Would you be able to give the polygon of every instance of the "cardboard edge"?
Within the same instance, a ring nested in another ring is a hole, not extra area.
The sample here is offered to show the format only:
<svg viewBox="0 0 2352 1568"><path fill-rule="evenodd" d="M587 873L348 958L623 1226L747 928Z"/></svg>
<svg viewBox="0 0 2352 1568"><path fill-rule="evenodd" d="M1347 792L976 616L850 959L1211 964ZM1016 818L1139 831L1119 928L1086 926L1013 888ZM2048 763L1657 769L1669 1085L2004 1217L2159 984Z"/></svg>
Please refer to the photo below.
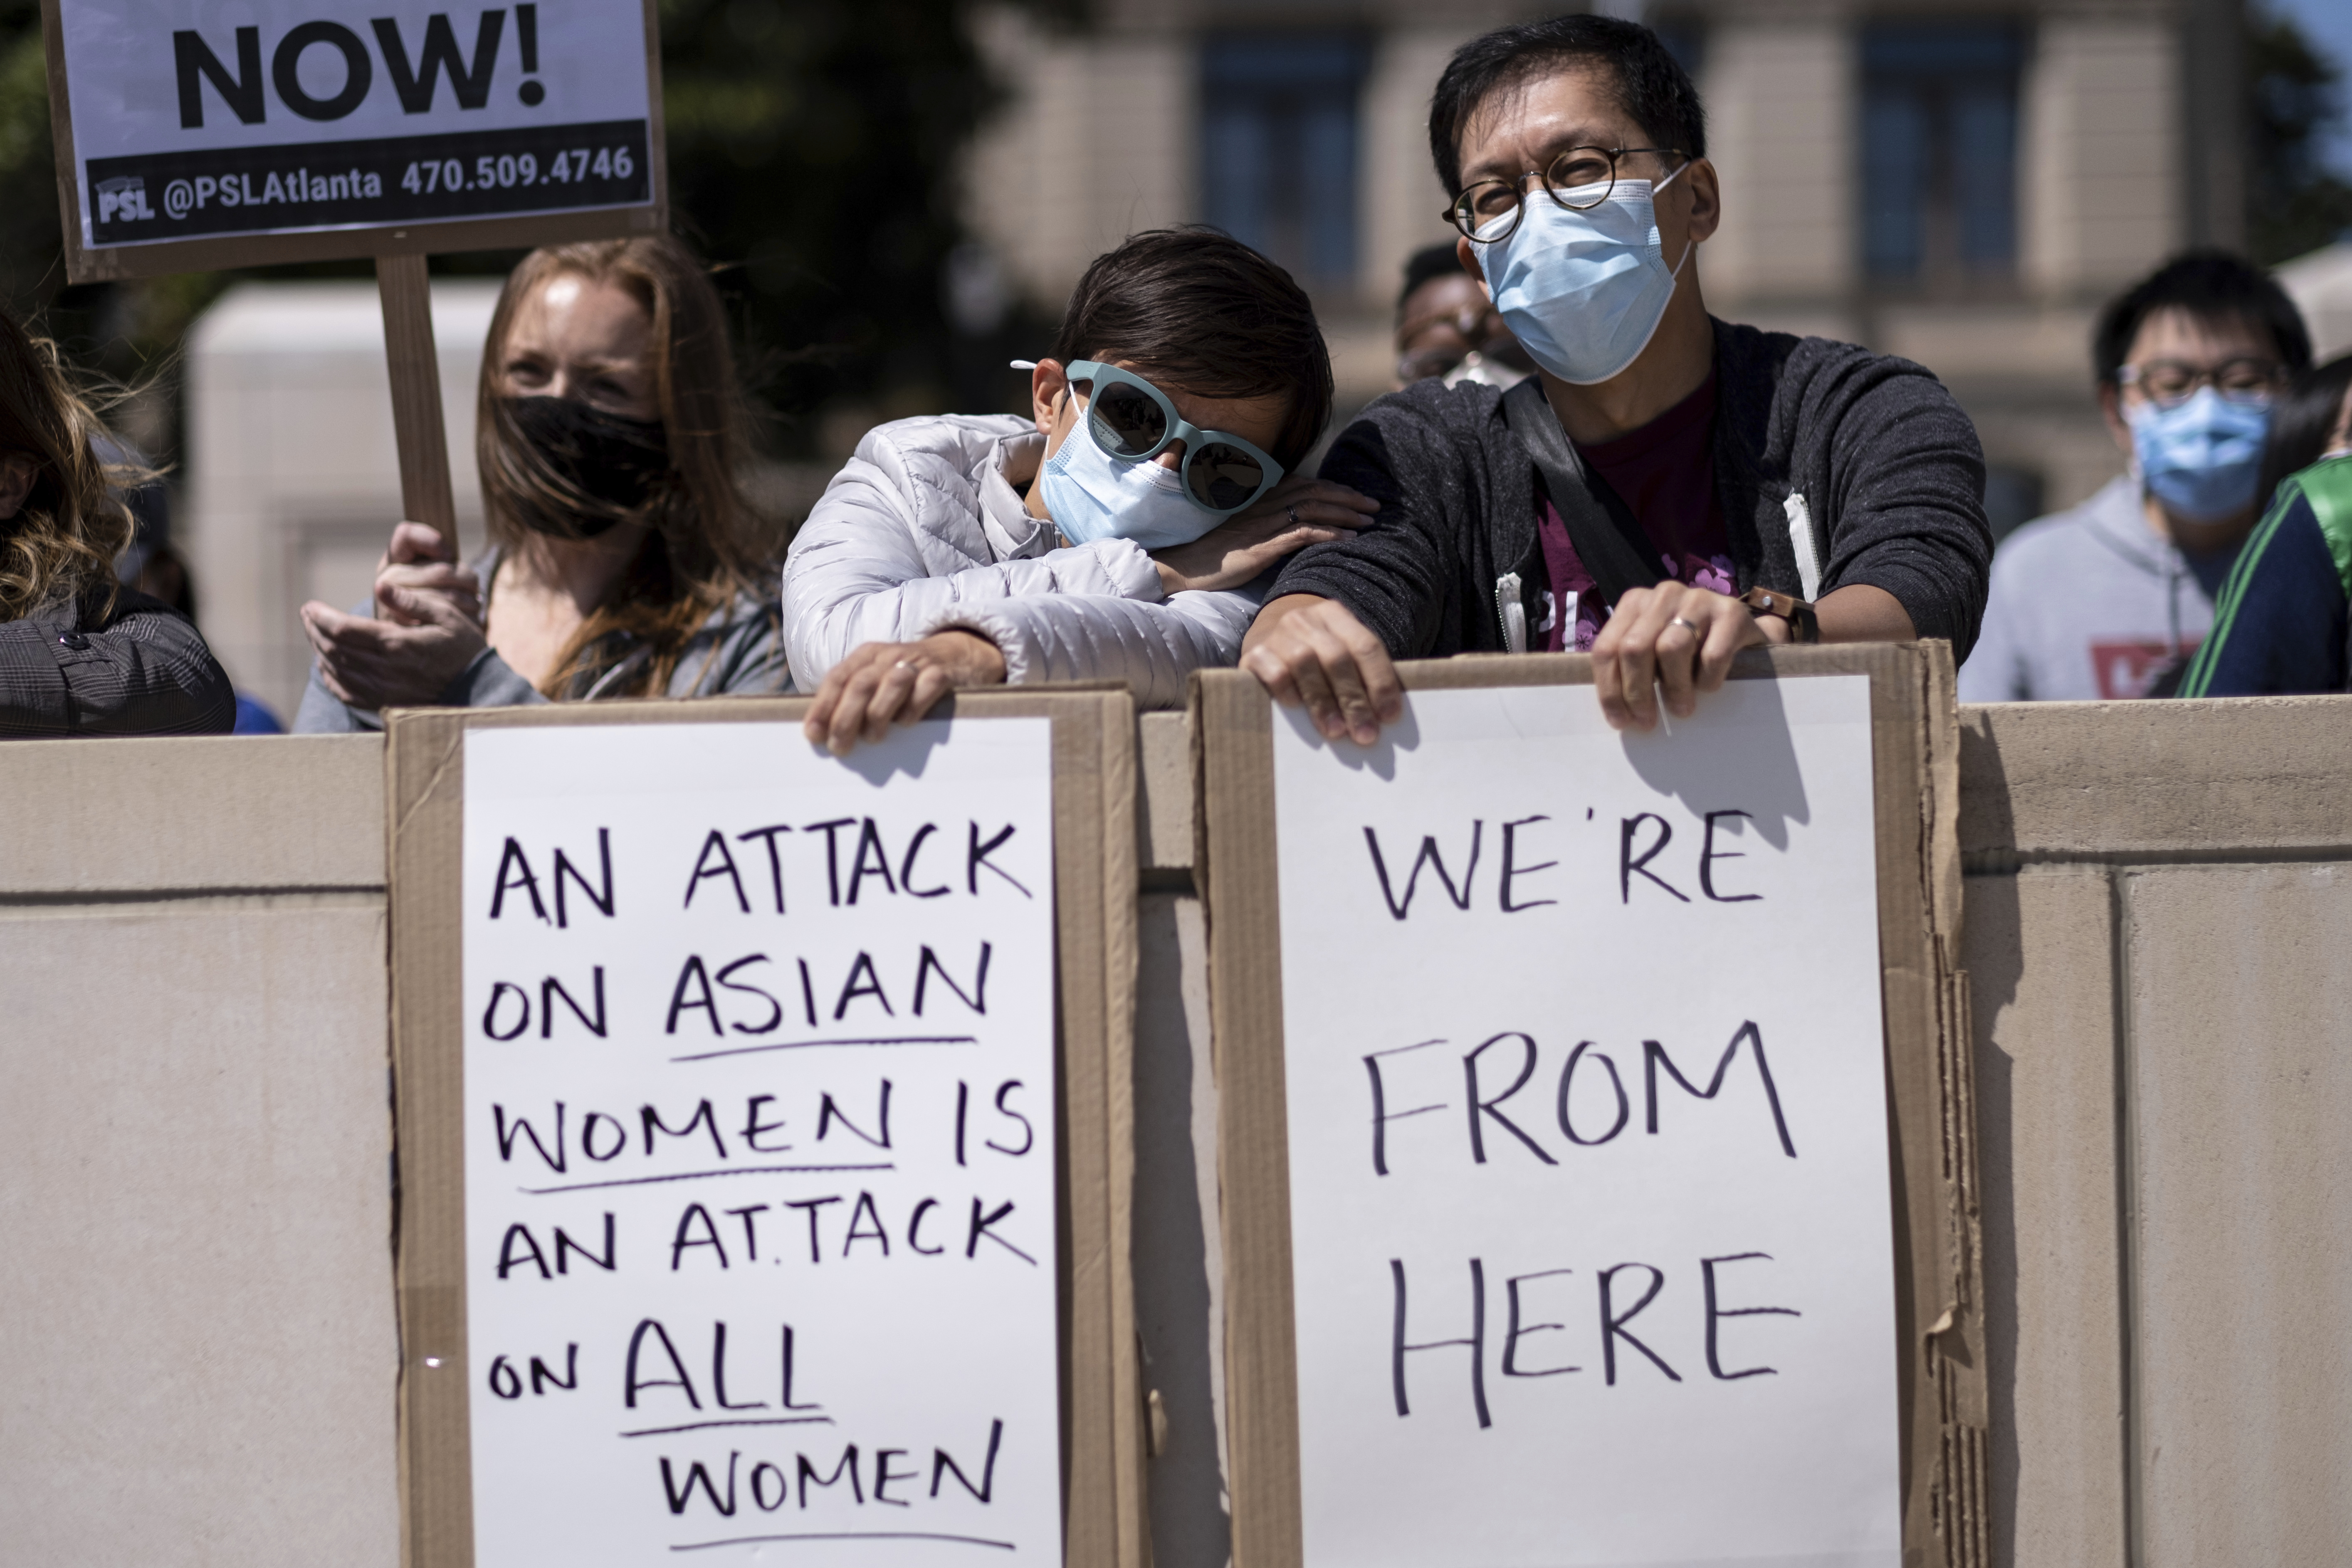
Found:
<svg viewBox="0 0 2352 1568"><path fill-rule="evenodd" d="M649 193L655 230L666 233L669 227L669 176L667 172L666 111L663 86L663 61L660 33L659 0L642 0L647 74L648 154L652 162Z"/></svg>
<svg viewBox="0 0 2352 1568"><path fill-rule="evenodd" d="M1956 667L1948 642L1919 644L1928 799L1925 806L1922 874L1927 889L1928 932L1937 981L1938 1103L1944 1137L1942 1182L1948 1293L1947 1303L1924 1332L1924 1352L1936 1380L1940 1442L1930 1510L1950 1568L1978 1568L1990 1562L1990 1398L1983 1289L1983 1245L1974 1051L1969 975L1959 967L1964 916L1964 889L1958 833L1960 748Z"/></svg>
<svg viewBox="0 0 2352 1568"><path fill-rule="evenodd" d="M400 1344L398 1431L403 1568L472 1568L473 1546L464 1229L462 911L454 866L462 848L463 715L430 710L393 716L384 750L394 1149L394 1272Z"/></svg>
<svg viewBox="0 0 2352 1568"><path fill-rule="evenodd" d="M1217 670L1195 678L1196 817L1202 847L1195 861L1207 925L1213 1067L1217 1090L1219 1202L1224 1246L1228 1476L1234 1568L1296 1568L1303 1560L1281 988L1280 932L1270 698L1253 676Z"/></svg>
<svg viewBox="0 0 2352 1568"><path fill-rule="evenodd" d="M1066 1231L1061 1287L1068 1304L1064 1369L1065 1561L1075 1565L1144 1568L1148 1554L1142 1405L1129 1246L1133 1177L1131 1059L1137 967L1134 712L1124 685L961 692L932 717L1047 717L1054 724L1058 1046L1066 1068L1057 1101L1068 1177L1095 1186L1088 1235ZM462 847L463 734L468 730L621 723L797 722L811 703L808 698L746 698L467 710L397 710L386 717L386 836L393 963L392 1030L395 1094L395 1275L402 1344L399 1449L403 1568L472 1568L470 1444L465 1334L462 1012L453 975L462 963L462 912L454 866ZM1070 1112L1076 1089L1092 1095L1094 1131L1081 1139ZM1066 1221L1082 1205L1066 1184L1059 1205ZM1099 935L1065 945L1071 931Z"/></svg>
<svg viewBox="0 0 2352 1568"><path fill-rule="evenodd" d="M1952 968L1958 938L1958 716L1950 647L1933 643L1762 648L1739 655L1733 679L1860 674L1870 677L1880 911L1882 1005L1887 1079L1905 1558L1921 1568L1982 1568L1987 1557L1985 1455L1988 1447L1981 1319L1973 1294L1981 1262L1976 1216L1974 1096L1963 977ZM1280 1031L1280 984L1268 698L1253 678L1222 670L1195 677L1192 690L1197 878L1209 926L1211 1005L1220 1107L1220 1173L1226 1238L1227 1346L1234 1568L1295 1568L1303 1561ZM1397 667L1407 691L1591 683L1588 655L1520 655L1407 662Z"/></svg>
<svg viewBox="0 0 2352 1568"><path fill-rule="evenodd" d="M1131 695L1102 702L1106 763L1102 773L1103 880L1107 915L1104 934L1108 1012L1105 1033L1107 1173L1109 1196L1110 1300L1108 1310L1114 1376L1112 1419L1118 1514L1117 1563L1125 1568L1144 1568L1150 1560L1148 1477L1150 1421L1132 1263L1136 1118L1134 1052L1140 961L1139 895L1140 862L1136 820L1139 795L1139 763L1136 712Z"/></svg>

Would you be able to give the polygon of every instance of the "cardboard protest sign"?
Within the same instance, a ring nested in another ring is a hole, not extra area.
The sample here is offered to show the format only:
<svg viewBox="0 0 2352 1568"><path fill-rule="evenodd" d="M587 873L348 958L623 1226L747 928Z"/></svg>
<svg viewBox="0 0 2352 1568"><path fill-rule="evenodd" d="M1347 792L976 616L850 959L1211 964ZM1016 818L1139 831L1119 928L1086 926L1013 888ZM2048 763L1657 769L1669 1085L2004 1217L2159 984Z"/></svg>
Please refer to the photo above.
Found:
<svg viewBox="0 0 2352 1568"><path fill-rule="evenodd" d="M654 9L643 0L575 0L556 7L526 3L452 9L442 0L396 1L352 14L310 1L45 0L51 97L70 278L78 281L278 261L516 246L658 228L666 194Z"/></svg>
<svg viewBox="0 0 2352 1568"><path fill-rule="evenodd" d="M1409 666L1407 717L1371 749L1327 742L1245 678L1204 677L1196 703L1220 1076L1236 1563L1243 1568L1459 1564L1465 1568L1801 1562L1843 1567L1979 1561L1983 1404L1975 1320L1967 1055L1946 950L1957 921L1956 738L1948 654L1939 646L1778 652L1658 734L1621 737L1603 723L1581 658Z"/></svg>
<svg viewBox="0 0 2352 1568"><path fill-rule="evenodd" d="M799 1545L888 1566L975 1553L1013 1563L1132 1563L1139 1536L1138 1401L1125 1272L1125 1104L1133 967L1132 709L1123 694L978 698L840 762L801 737L798 702L702 702L604 714L403 714L392 725L393 890L408 1562L425 1564L635 1563L678 1552L721 1563Z"/></svg>

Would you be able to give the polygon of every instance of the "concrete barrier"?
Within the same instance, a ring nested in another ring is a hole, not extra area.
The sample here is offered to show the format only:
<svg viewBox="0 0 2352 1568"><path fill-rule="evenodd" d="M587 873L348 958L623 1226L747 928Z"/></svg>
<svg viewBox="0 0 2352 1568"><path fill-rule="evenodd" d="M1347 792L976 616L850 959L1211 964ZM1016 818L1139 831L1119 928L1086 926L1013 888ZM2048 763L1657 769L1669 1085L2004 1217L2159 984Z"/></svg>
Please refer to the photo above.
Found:
<svg viewBox="0 0 2352 1568"><path fill-rule="evenodd" d="M392 1293L382 749L379 738L24 742L0 748L0 1564L40 1568L120 1563L394 1568L399 1555L394 1403L398 1360Z"/></svg>
<svg viewBox="0 0 2352 1568"><path fill-rule="evenodd" d="M2352 1359L2331 1329L2352 1298L2352 1165L2342 1139L2352 1102L2352 698L1964 708L1960 835L1968 876L1965 944L1977 1037L1992 1388L1996 1560L2023 1565L2240 1563L2352 1560L2352 1502L2339 1480L2352 1458Z"/></svg>
<svg viewBox="0 0 2352 1568"><path fill-rule="evenodd" d="M19 743L0 748L0 1564L394 1568L397 1554L380 741L371 738ZM2352 1559L2352 1360L2331 1328L2352 1294L2352 1160L2340 1153L2352 1093L2352 698L1963 709L1961 832L1982 1131L1996 1563L2027 1568ZM1181 715L1143 717L1137 1268L1155 1410L1153 1539L1160 1568L1213 1568L1223 1560L1213 1083L1192 860L1189 746Z"/></svg>

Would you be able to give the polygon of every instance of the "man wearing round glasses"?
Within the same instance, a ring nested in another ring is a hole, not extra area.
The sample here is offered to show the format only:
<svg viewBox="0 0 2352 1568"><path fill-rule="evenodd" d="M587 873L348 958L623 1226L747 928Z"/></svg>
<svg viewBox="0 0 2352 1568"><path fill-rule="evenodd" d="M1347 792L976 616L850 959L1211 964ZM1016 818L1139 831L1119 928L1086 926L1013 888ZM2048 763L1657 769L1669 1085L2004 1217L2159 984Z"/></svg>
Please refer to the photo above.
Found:
<svg viewBox="0 0 2352 1568"><path fill-rule="evenodd" d="M2267 498L2257 491L2273 399L2312 363L2308 333L2294 303L2265 272L2236 255L2209 249L2175 258L2104 309L2092 344L2102 411L2129 468L2077 507L2026 524L2001 541L1980 641L1958 677L1964 701L2117 700L2170 693L2210 629L2222 587Z"/></svg>
<svg viewBox="0 0 2352 1568"><path fill-rule="evenodd" d="M1244 644L1243 661L1282 701L1306 704L1324 735L1370 743L1403 709L1391 660L1475 651L1590 650L1603 712L1618 728L1652 729L1659 698L1678 716L1721 683L1738 649L1768 642L1949 638L1963 657L1976 634L1992 545L1982 510L1983 462L1972 426L1939 383L1917 366L1847 345L1719 323L1706 312L1696 251L1717 228L1724 195L1705 151L1704 114L1689 78L1649 28L1605 16L1578 16L1499 29L1458 50L1435 89L1430 138L1460 251L1540 374L1514 390L1422 382L1375 404L1337 442L1320 472L1380 501L1378 517L1353 539L1308 546L1287 563Z"/></svg>

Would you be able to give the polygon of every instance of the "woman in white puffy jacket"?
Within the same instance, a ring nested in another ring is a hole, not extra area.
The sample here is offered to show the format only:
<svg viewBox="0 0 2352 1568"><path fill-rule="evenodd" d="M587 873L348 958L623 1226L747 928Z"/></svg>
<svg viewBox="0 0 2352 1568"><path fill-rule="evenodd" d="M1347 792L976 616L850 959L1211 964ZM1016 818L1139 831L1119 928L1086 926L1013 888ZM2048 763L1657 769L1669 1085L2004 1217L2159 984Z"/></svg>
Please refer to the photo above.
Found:
<svg viewBox="0 0 2352 1568"><path fill-rule="evenodd" d="M955 686L1105 678L1127 680L1145 707L1180 703L1192 668L1233 664L1275 564L1308 543L1347 537L1378 504L1343 487L1293 475L1328 420L1334 392L1328 354L1307 297L1281 268L1215 230L1187 228L1140 233L1093 263L1072 296L1052 354L1033 367L1034 417L940 416L897 421L870 431L797 534L783 571L783 621L795 682L817 691L805 731L839 753L919 718Z"/></svg>

